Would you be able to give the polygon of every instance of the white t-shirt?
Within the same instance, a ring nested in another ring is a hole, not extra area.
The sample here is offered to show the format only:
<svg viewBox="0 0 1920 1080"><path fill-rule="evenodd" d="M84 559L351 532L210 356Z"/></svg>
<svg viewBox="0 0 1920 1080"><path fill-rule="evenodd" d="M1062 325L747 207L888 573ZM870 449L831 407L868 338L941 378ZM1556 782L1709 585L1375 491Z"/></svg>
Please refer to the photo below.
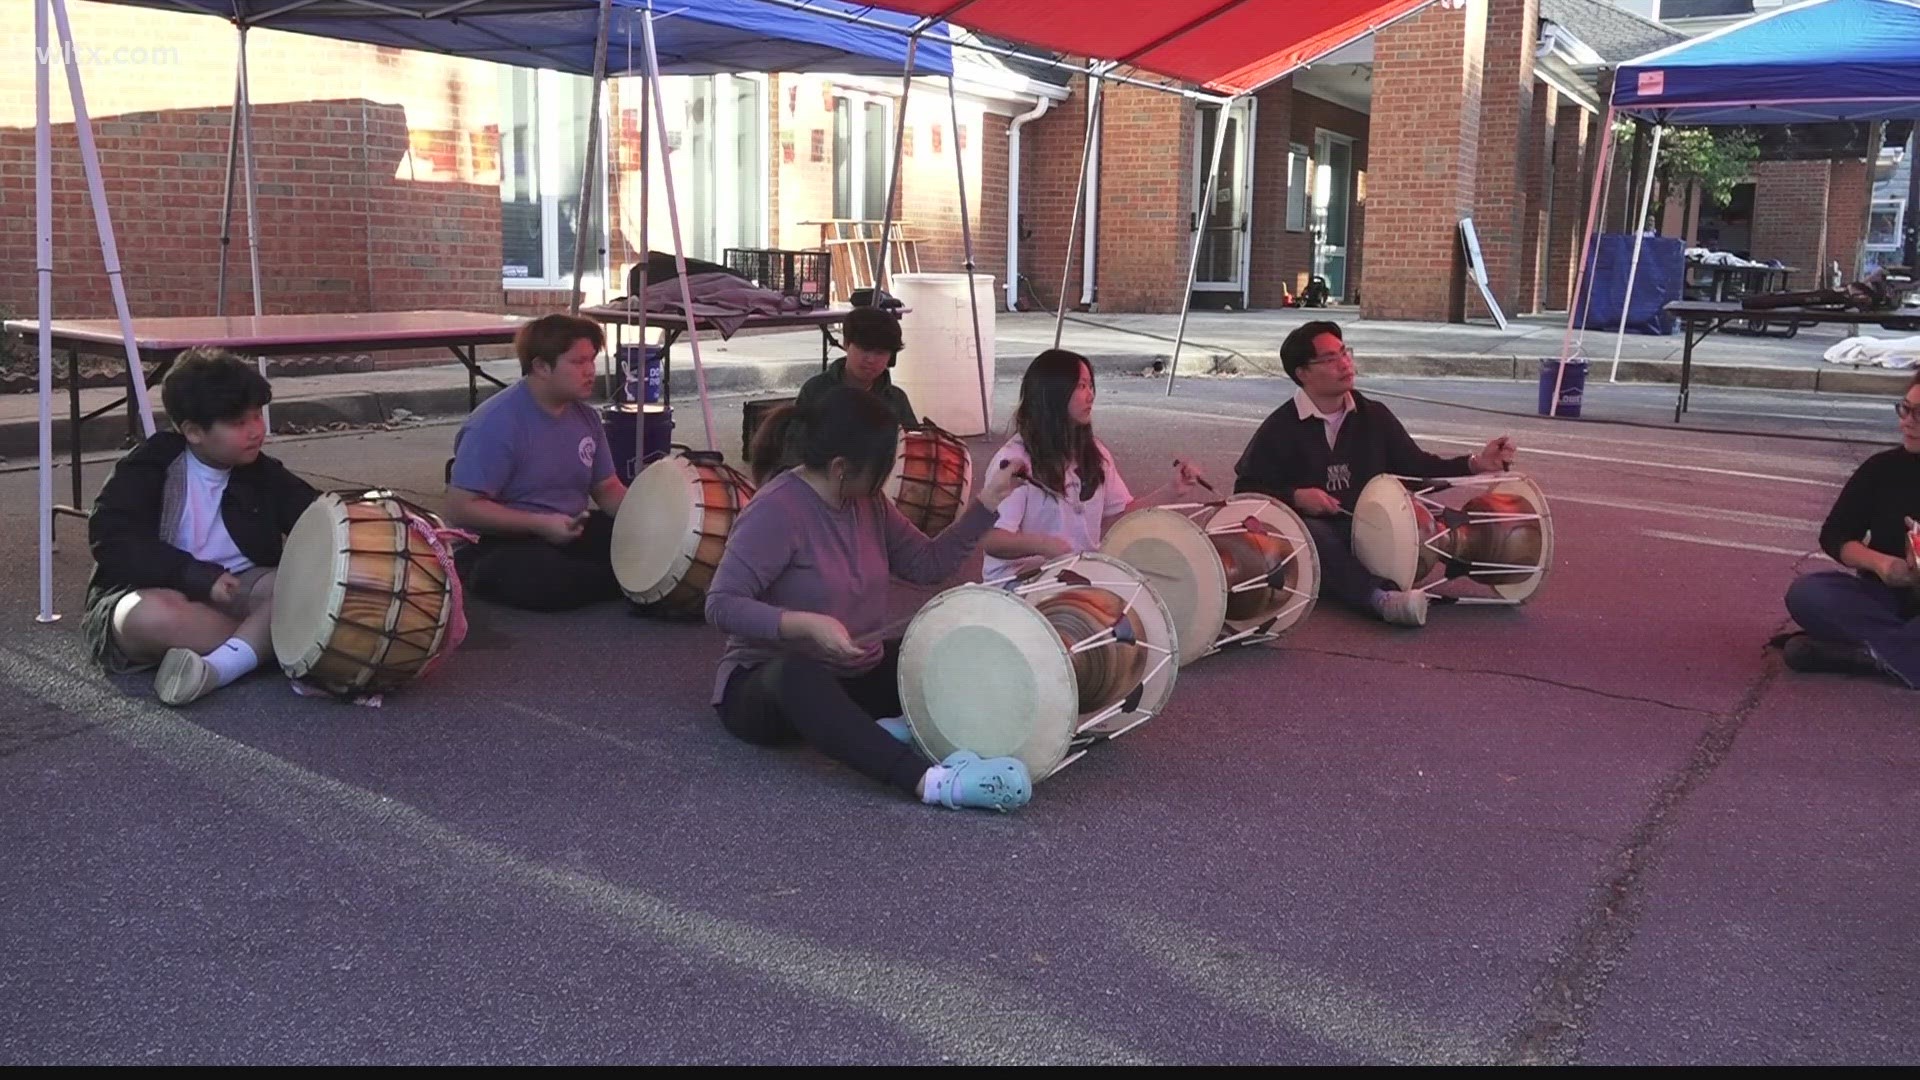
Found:
<svg viewBox="0 0 1920 1080"><path fill-rule="evenodd" d="M1054 536L1066 540L1075 553L1098 548L1105 518L1123 512L1133 498L1107 449L1096 441L1103 463L1105 480L1085 501L1070 501L1043 491L1033 483L1021 486L999 504L996 528L1008 531ZM1000 449L988 465L988 476L999 469L1002 460L1032 468L1022 439L1017 435ZM1009 562L987 555L983 563L983 578L989 581L1008 572ZM1065 473L1064 490L1077 498L1081 490L1076 465L1069 464Z"/></svg>
<svg viewBox="0 0 1920 1080"><path fill-rule="evenodd" d="M231 472L207 465L189 450L185 452L187 473L185 497L176 533L168 542L199 560L220 565L230 573L240 573L252 568L253 564L236 546L221 516L221 505Z"/></svg>

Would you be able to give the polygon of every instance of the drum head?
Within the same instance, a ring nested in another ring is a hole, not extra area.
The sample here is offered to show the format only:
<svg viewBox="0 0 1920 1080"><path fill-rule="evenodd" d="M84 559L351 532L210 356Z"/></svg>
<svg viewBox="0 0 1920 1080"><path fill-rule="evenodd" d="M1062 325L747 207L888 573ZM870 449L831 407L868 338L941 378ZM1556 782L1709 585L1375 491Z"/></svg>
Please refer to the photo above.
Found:
<svg viewBox="0 0 1920 1080"><path fill-rule="evenodd" d="M270 629L275 655L288 676L301 678L319 662L334 630L334 613L342 609L351 554L346 548L346 512L343 499L333 492L322 493L300 516L285 543L275 578Z"/></svg>
<svg viewBox="0 0 1920 1080"><path fill-rule="evenodd" d="M1044 778L1066 757L1075 726L1078 692L1069 654L1052 625L1031 604L999 588L964 584L937 596L914 617L904 636L899 657L898 682L901 699L919 747L937 762L961 747L985 757L1019 757L1034 778Z"/></svg>
<svg viewBox="0 0 1920 1080"><path fill-rule="evenodd" d="M1398 476L1382 474L1369 481L1362 490L1353 515L1352 546L1359 561L1374 575L1391 581L1401 590L1411 589L1418 578L1422 540L1412 498Z"/></svg>
<svg viewBox="0 0 1920 1080"><path fill-rule="evenodd" d="M1522 580L1489 583L1489 587L1504 599L1517 603L1523 602L1538 590L1552 564L1554 549L1554 536L1552 522L1544 492L1536 482L1524 475L1510 474L1491 487L1490 492L1514 495L1528 503L1531 510L1540 515L1540 571Z"/></svg>
<svg viewBox="0 0 1920 1080"><path fill-rule="evenodd" d="M700 526L698 472L684 456L674 455L653 462L640 472L617 513L611 540L611 559L617 580L629 597L639 603L649 603L662 599L685 574L690 565Z"/></svg>
<svg viewBox="0 0 1920 1080"><path fill-rule="evenodd" d="M1245 520L1252 518L1285 541L1292 551L1287 579L1295 593L1282 593L1277 596L1277 613L1244 620L1225 619L1228 630L1236 633L1257 627L1271 618L1272 624L1264 633L1279 636L1307 618L1316 602L1320 585L1320 569L1317 550L1302 518L1282 502L1264 494L1244 493L1232 496L1206 520L1206 531L1211 535L1227 530L1236 531L1246 530Z"/></svg>
<svg viewBox="0 0 1920 1080"><path fill-rule="evenodd" d="M1139 718L1158 716L1173 692L1179 668L1179 630L1172 612L1149 580L1140 571L1113 556L1095 552L1085 552L1061 558L1047 565L1037 580L1057 579L1069 572L1086 579L1091 586L1110 592L1124 601L1133 622L1139 627L1139 643L1171 653L1174 662L1162 664L1163 655L1146 649L1142 697L1132 710L1123 710L1088 730L1100 734L1128 728ZM1027 594L1030 601L1044 595L1044 590Z"/></svg>
<svg viewBox="0 0 1920 1080"><path fill-rule="evenodd" d="M1210 654L1221 634L1228 598L1226 578L1218 555L1205 531L1185 516L1172 510L1153 508L1132 512L1113 524L1099 549L1142 574L1173 616L1181 664L1189 663Z"/></svg>

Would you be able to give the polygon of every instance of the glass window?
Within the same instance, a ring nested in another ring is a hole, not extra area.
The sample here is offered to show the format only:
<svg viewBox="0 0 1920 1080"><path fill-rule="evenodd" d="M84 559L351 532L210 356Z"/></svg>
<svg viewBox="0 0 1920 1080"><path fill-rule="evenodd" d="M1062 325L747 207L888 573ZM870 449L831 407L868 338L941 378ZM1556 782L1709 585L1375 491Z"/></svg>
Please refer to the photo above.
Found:
<svg viewBox="0 0 1920 1080"><path fill-rule="evenodd" d="M1884 200L1875 203L1871 208L1865 244L1870 248L1891 249L1899 247L1902 239L1901 232L1902 200Z"/></svg>
<svg viewBox="0 0 1920 1080"><path fill-rule="evenodd" d="M592 106L592 80L553 72L504 67L500 69L501 117L502 275L509 282L548 286L571 285L575 239L583 227L588 235L587 275L597 280L606 242L605 183L596 183L592 204L583 216L581 185Z"/></svg>
<svg viewBox="0 0 1920 1080"><path fill-rule="evenodd" d="M837 96L834 100L834 140L833 144L834 218L879 222L885 215L888 176L892 166L891 150L892 130L889 120L892 109L889 103L877 99Z"/></svg>
<svg viewBox="0 0 1920 1080"><path fill-rule="evenodd" d="M1286 230L1296 232L1305 231L1307 223L1309 151L1303 144L1290 144L1288 157L1289 169L1287 193Z"/></svg>

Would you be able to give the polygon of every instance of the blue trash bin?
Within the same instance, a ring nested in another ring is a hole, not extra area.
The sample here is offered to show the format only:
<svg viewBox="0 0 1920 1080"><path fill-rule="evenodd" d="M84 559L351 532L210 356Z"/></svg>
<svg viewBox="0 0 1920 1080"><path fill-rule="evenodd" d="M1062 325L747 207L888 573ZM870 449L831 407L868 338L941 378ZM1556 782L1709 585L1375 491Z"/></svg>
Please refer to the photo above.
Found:
<svg viewBox="0 0 1920 1080"><path fill-rule="evenodd" d="M624 386L623 400L627 402L638 401L648 405L661 404L664 399L664 347L656 345L627 345L620 348L620 363Z"/></svg>
<svg viewBox="0 0 1920 1080"><path fill-rule="evenodd" d="M603 407L602 416L609 450L614 460L616 473L624 483L631 484L638 470L635 463L636 407L630 403ZM670 452L673 427L671 407L664 405L646 405L639 435L641 440L638 467L642 468Z"/></svg>
<svg viewBox="0 0 1920 1080"><path fill-rule="evenodd" d="M1540 361L1538 397L1538 413L1543 416L1555 416L1561 418L1576 418L1580 417L1584 389L1589 363L1586 359L1571 359L1566 362L1564 377L1560 374L1561 361L1555 358ZM1559 381L1559 398L1557 411L1553 406L1555 382Z"/></svg>

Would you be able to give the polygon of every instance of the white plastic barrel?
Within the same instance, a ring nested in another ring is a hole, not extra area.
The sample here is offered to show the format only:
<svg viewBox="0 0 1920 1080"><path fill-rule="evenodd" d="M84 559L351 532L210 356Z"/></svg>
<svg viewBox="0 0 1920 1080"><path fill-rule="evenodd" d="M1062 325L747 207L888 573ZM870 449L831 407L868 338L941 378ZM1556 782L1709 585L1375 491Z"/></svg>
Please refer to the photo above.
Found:
<svg viewBox="0 0 1920 1080"><path fill-rule="evenodd" d="M980 331L980 364L975 363L973 313L967 294L966 273L902 273L890 275L890 290L910 311L902 320L903 347L891 380L907 393L918 416L930 420L955 435L965 437L987 434L992 424L992 391L994 375L995 291L993 276L981 272L973 276ZM982 417L980 379L984 368L988 415Z"/></svg>

